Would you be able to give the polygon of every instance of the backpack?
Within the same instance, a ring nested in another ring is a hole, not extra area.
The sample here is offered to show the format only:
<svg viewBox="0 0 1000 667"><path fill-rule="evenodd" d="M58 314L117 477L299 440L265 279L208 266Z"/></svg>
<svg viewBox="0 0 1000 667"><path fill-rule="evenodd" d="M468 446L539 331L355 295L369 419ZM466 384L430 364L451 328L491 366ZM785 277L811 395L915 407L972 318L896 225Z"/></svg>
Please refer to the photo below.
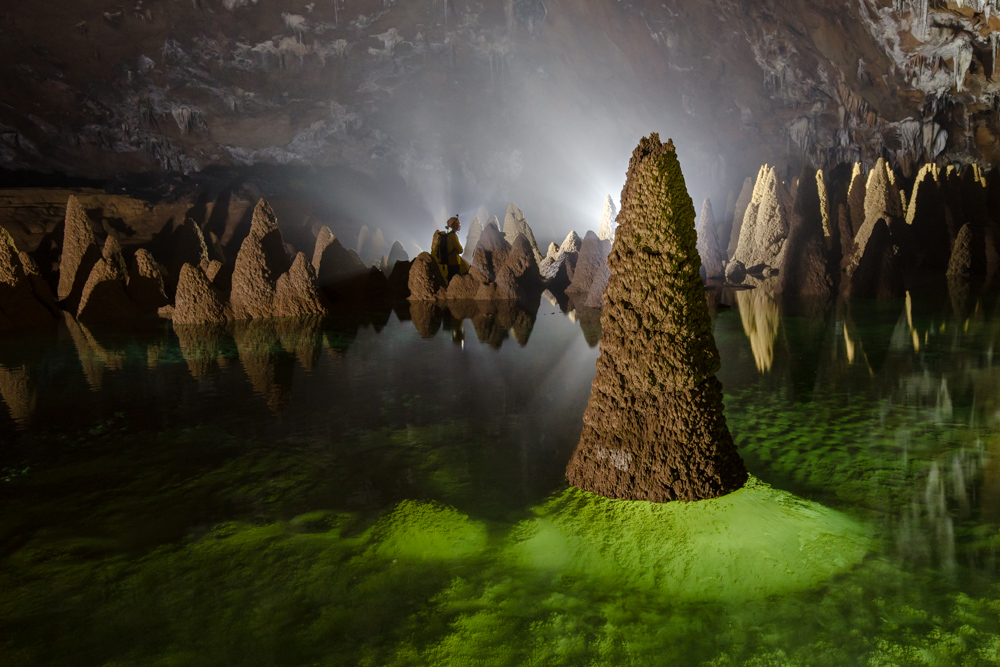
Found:
<svg viewBox="0 0 1000 667"><path fill-rule="evenodd" d="M447 241L448 232L442 231L435 231L432 241L431 248L431 255L439 264L447 266L448 262L448 239Z"/></svg>

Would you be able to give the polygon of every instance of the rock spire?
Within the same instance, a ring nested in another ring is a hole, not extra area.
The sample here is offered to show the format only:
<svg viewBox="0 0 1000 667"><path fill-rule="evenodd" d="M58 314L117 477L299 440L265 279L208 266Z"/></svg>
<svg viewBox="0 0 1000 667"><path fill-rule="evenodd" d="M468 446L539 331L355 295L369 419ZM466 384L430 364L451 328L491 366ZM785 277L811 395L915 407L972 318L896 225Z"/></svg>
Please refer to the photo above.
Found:
<svg viewBox="0 0 1000 667"><path fill-rule="evenodd" d="M723 416L722 387L716 376L720 363L699 272L701 263L696 250L695 214L672 142L661 144L657 133L641 140L630 160L615 243L608 261L610 274L601 321L603 337L581 438L566 471L570 484L608 497L651 501L696 500L720 496L740 488L748 478Z"/></svg>

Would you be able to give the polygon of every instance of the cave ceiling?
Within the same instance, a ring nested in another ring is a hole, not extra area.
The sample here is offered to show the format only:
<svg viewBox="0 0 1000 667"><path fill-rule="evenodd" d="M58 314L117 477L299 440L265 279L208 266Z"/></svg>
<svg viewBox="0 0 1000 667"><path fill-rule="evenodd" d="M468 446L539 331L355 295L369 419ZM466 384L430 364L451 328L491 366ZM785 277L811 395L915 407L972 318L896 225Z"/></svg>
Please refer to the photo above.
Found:
<svg viewBox="0 0 1000 667"><path fill-rule="evenodd" d="M999 77L994 78L1000 14L993 0L950 2L803 0L746 1L522 0L471 3L464 0L231 0L77 0L72 3L12 1L0 8L0 167L102 179L134 172L203 174L206 170L260 165L344 169L420 193L428 210L519 197L554 218L572 218L576 199L598 214L604 195L621 187L631 147L650 130L675 138L693 194L722 195L765 161L789 169L887 157L905 172L924 159L997 161Z"/></svg>

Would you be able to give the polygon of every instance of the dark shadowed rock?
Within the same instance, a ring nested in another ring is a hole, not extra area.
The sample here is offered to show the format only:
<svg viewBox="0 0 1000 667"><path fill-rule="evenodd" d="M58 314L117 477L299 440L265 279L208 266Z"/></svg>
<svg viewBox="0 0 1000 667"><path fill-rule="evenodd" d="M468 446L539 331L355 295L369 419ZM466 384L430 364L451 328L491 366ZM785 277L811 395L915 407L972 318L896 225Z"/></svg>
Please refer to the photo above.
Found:
<svg viewBox="0 0 1000 667"><path fill-rule="evenodd" d="M59 305L48 283L42 274L37 264L33 258L25 252L21 250L18 254L22 269L27 276L32 288L32 292L37 300L45 307L54 318L58 318L60 314L60 310Z"/></svg>
<svg viewBox="0 0 1000 667"><path fill-rule="evenodd" d="M332 302L345 301L357 301L363 299L367 283L368 272L356 254L347 249L333 236L326 237L322 230L314 251L314 269L318 262L317 285Z"/></svg>
<svg viewBox="0 0 1000 667"><path fill-rule="evenodd" d="M11 236L4 228L0 227L0 316L0 329L49 325L54 324L56 320L57 310L53 308L51 293L41 276L33 277L39 270L25 253L19 253Z"/></svg>
<svg viewBox="0 0 1000 667"><path fill-rule="evenodd" d="M845 275L842 289L844 296L854 298L898 298L903 296L905 292L902 276L902 260L899 248L892 243L889 227L884 220L879 219L867 235L865 245L856 252L852 272Z"/></svg>
<svg viewBox="0 0 1000 667"><path fill-rule="evenodd" d="M866 189L865 182L865 178L861 163L855 163L852 172L849 184L847 201L847 205L851 226L850 238L853 240L857 235L864 224L866 219L865 210Z"/></svg>
<svg viewBox="0 0 1000 667"><path fill-rule="evenodd" d="M576 293L589 294L594 279L606 262L611 249L611 242L599 239L594 232L588 231L583 239L570 285L566 289L566 293Z"/></svg>
<svg viewBox="0 0 1000 667"><path fill-rule="evenodd" d="M393 266L388 277L387 292L387 298L394 301L403 300L407 299L410 294L408 283L412 262L408 261L397 261Z"/></svg>
<svg viewBox="0 0 1000 667"><path fill-rule="evenodd" d="M325 299L321 294L316 282L315 270L304 254L300 252L296 256L289 270L278 277L272 309L273 317L299 317L326 314L328 310Z"/></svg>
<svg viewBox="0 0 1000 667"><path fill-rule="evenodd" d="M605 262L598 270L591 284L591 287L585 298L583 305L588 308L604 308L604 294L610 278L610 271L608 266Z"/></svg>
<svg viewBox="0 0 1000 667"><path fill-rule="evenodd" d="M689 500L717 497L742 487L748 475L730 436L723 413L721 383L714 377L720 366L702 282L696 246L695 213L671 142L662 145L657 134L641 140L631 159L624 189L616 243L607 262L611 272L601 322L603 338L581 438L566 471L571 484L608 497L654 501Z"/></svg>
<svg viewBox="0 0 1000 667"><path fill-rule="evenodd" d="M829 268L821 205L815 171L806 166L801 174L795 204L794 214L791 218L791 226L786 244L785 258L776 287L776 292L789 296L831 297L834 293L834 278Z"/></svg>
<svg viewBox="0 0 1000 667"><path fill-rule="evenodd" d="M229 310L222 294L219 293L201 267L186 263L181 269L172 319L175 324L190 325L223 322L229 319Z"/></svg>
<svg viewBox="0 0 1000 667"><path fill-rule="evenodd" d="M746 267L738 260L732 260L726 264L725 275L726 282L732 284L742 284L747 274Z"/></svg>
<svg viewBox="0 0 1000 667"><path fill-rule="evenodd" d="M94 266L101 258L101 252L96 243L95 237L88 218L77 197L70 195L67 203L57 291L57 297L66 309L72 312L77 311L81 294Z"/></svg>
<svg viewBox="0 0 1000 667"><path fill-rule="evenodd" d="M426 301L443 300L447 298L447 287L438 265L428 252L422 252L414 260L410 269L408 279L409 296L408 301Z"/></svg>
<svg viewBox="0 0 1000 667"><path fill-rule="evenodd" d="M401 261L408 262L409 258L402 245L399 241L394 241L389 251L387 258L387 269L390 274L396 263Z"/></svg>
<svg viewBox="0 0 1000 667"><path fill-rule="evenodd" d="M168 259L166 263L166 283L165 287L167 294L172 294L176 287L181 267L187 263L199 265L204 261L210 261L208 247L202 231L196 222L190 218L186 218L183 223L174 230L169 240Z"/></svg>
<svg viewBox="0 0 1000 667"><path fill-rule="evenodd" d="M312 258L312 265L319 276L322 256L326 248L335 238L328 226L323 225L320 229L317 235Z"/></svg>
<svg viewBox="0 0 1000 667"><path fill-rule="evenodd" d="M906 222L910 224L916 251L916 268L934 271L939 271L947 269L950 256L951 239L946 222L945 207L937 179L937 166L929 162L920 168L916 177L906 215Z"/></svg>
<svg viewBox="0 0 1000 667"><path fill-rule="evenodd" d="M984 276L986 272L986 257L984 245L983 228L971 223L967 223L960 228L952 250L946 274L951 279L958 279L967 281Z"/></svg>
<svg viewBox="0 0 1000 667"><path fill-rule="evenodd" d="M278 278L290 268L288 259L274 213L269 204L262 199L257 204L254 211L249 234L243 241L234 266L230 302L233 318L237 320L273 317L275 290Z"/></svg>
<svg viewBox="0 0 1000 667"><path fill-rule="evenodd" d="M710 199L706 198L704 201L697 233L698 237L697 248L707 277L720 277L724 275L724 265L726 258L724 251L719 247L717 224Z"/></svg>
<svg viewBox="0 0 1000 667"><path fill-rule="evenodd" d="M81 322L89 322L131 318L141 314L140 308L128 297L126 286L127 272L119 243L115 237L109 236L106 241L102 253L102 259L94 266L82 292L77 317Z"/></svg>
<svg viewBox="0 0 1000 667"><path fill-rule="evenodd" d="M131 301L141 310L147 312L153 312L170 302L166 295L162 268L147 249L139 248L133 257L129 270L126 291Z"/></svg>
<svg viewBox="0 0 1000 667"><path fill-rule="evenodd" d="M752 177L747 177L744 182L742 189L735 202L734 207L734 216L726 250L727 252L727 257L733 257L737 248L741 231L745 218L746 211L749 206L752 199L754 187L756 180Z"/></svg>

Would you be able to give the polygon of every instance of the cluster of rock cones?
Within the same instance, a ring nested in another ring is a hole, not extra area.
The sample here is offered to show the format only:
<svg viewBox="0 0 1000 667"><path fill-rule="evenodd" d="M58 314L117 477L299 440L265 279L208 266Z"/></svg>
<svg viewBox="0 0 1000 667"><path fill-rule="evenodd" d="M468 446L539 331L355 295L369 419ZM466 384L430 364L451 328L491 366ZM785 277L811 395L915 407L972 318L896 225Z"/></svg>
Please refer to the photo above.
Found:
<svg viewBox="0 0 1000 667"><path fill-rule="evenodd" d="M774 291L792 296L827 297L839 294L848 297L901 298L910 282L931 275L947 275L950 280L966 281L990 278L1000 267L1000 171L994 169L986 176L977 164L941 167L929 163L907 178L880 159L866 174L861 164L840 165L825 174L807 167L789 183L782 182L775 168L764 165L755 179L747 178L739 196L730 195L725 216L717 221L710 200L705 201L698 227L698 246L708 283L750 284L776 275Z"/></svg>

